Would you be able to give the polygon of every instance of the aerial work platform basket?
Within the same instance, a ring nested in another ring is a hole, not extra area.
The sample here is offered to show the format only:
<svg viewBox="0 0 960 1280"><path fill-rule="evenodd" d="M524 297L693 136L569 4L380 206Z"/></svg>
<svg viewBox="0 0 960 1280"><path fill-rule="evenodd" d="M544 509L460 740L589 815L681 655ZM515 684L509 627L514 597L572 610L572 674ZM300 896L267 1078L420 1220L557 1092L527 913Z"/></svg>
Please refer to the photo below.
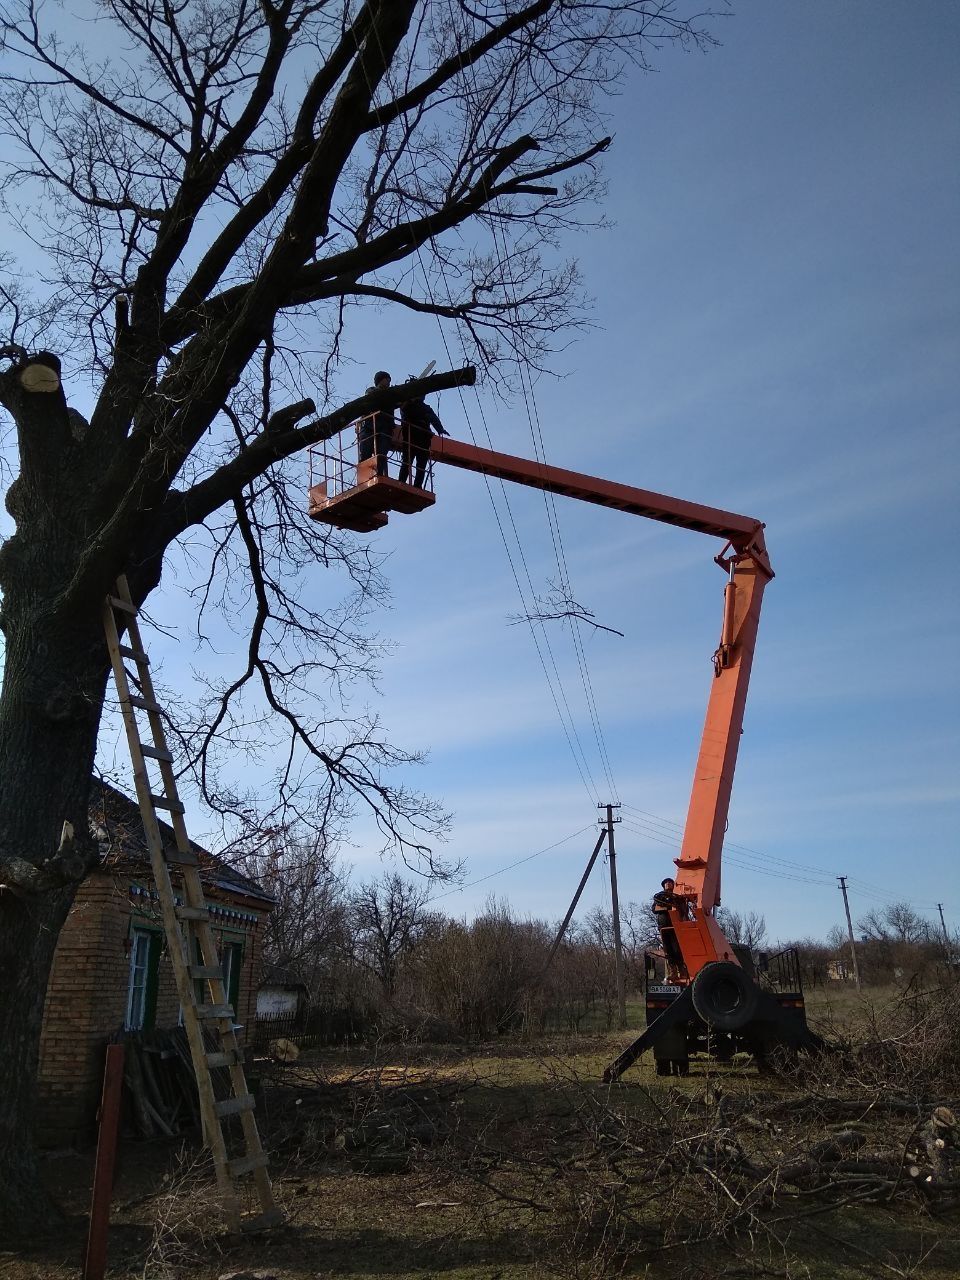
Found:
<svg viewBox="0 0 960 1280"><path fill-rule="evenodd" d="M394 435L394 442L385 457L374 452L366 459L360 460L361 419L353 427L309 450L309 494L308 514L311 519L336 527L363 533L374 531L387 525L390 510L411 515L435 504L432 461L427 461L422 488L389 475L390 455L394 455L393 467L406 466L408 479L415 469L415 461L398 428ZM376 437L371 444L376 451Z"/></svg>

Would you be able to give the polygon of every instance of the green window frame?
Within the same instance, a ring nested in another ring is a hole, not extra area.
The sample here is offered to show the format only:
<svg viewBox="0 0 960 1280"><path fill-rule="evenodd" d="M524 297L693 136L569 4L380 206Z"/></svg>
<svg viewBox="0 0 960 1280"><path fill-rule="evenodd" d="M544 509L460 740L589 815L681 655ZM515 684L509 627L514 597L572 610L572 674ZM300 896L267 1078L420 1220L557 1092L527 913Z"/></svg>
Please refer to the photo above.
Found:
<svg viewBox="0 0 960 1280"><path fill-rule="evenodd" d="M124 1027L127 1031L148 1030L155 1026L159 977L159 964L163 941L161 933L156 930L134 926L130 934L130 952L127 1000Z"/></svg>
<svg viewBox="0 0 960 1280"><path fill-rule="evenodd" d="M227 999L234 1011L235 1018L239 1013L239 1004L240 986L244 953L244 942L240 939L223 937L221 948L221 965L224 976L224 982Z"/></svg>

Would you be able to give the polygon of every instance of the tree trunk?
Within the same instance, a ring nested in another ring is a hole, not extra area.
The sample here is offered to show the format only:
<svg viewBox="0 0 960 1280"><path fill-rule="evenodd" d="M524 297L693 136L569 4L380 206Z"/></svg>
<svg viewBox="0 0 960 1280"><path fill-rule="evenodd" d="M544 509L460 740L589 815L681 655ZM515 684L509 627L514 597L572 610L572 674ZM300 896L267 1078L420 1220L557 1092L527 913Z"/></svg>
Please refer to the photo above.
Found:
<svg viewBox="0 0 960 1280"><path fill-rule="evenodd" d="M0 863L0 885L0 948L0 1163L0 1239L35 1235L55 1212L41 1184L34 1135L38 1054L45 993L58 936L80 881L96 857L96 844L91 838L86 810L106 676L104 639L88 626L83 633L62 624L18 625L8 595L6 660L0 703ZM10 883L23 863L41 870L48 882L35 888ZM62 841L65 820L73 825L74 842Z"/></svg>
<svg viewBox="0 0 960 1280"><path fill-rule="evenodd" d="M102 627L99 585L82 598L70 591L79 563L95 542L105 517L95 471L85 471L59 383L56 358L45 356L0 377L0 399L16 420L22 471L7 492L7 506L17 523L17 532L0 546L0 586L3 592L4 671L0 702L0 1129L0 1239L37 1234L54 1211L41 1183L34 1137L39 1040L47 982L59 933L81 880L99 856L89 830L88 797L109 662Z"/></svg>

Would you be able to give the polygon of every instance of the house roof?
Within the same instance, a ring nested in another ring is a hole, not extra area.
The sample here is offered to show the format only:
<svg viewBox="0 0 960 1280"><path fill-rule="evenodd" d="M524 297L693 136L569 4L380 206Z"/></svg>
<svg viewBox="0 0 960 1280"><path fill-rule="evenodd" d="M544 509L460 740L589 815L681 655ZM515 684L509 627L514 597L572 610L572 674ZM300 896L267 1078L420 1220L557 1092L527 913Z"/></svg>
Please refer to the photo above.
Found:
<svg viewBox="0 0 960 1280"><path fill-rule="evenodd" d="M89 811L91 829L100 842L103 865L127 863L149 867L149 852L138 803L101 779L97 778L92 781ZM204 883L224 891L271 904L277 899L256 881L243 874L191 839L190 848L198 857L200 874ZM175 832L169 824L158 818L158 824L165 849L176 850Z"/></svg>

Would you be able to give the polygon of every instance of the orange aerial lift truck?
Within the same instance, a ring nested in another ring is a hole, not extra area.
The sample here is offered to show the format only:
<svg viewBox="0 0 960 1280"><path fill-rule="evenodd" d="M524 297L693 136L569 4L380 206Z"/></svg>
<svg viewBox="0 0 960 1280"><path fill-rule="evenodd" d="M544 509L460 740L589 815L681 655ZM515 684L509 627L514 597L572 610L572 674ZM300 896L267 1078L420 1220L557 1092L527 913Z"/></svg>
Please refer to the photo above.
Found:
<svg viewBox="0 0 960 1280"><path fill-rule="evenodd" d="M389 511L411 514L434 505L433 464L442 463L623 511L718 538L725 544L714 559L726 574L720 642L713 656L714 675L677 869L674 906L668 912L683 961L671 982L658 979L655 954L646 957L647 1030L606 1069L605 1080L615 1080L648 1048L652 1049L659 1074L685 1074L691 1052L728 1058L741 1049L766 1063L777 1050L817 1049L823 1042L807 1028L797 956L789 950L756 965L748 949L728 941L715 915L720 902L721 855L764 588L773 577L760 520L470 445L447 437L432 439L425 488L417 488L378 472L376 456L361 462L348 432L312 450L308 513L314 520L364 533L386 525Z"/></svg>

